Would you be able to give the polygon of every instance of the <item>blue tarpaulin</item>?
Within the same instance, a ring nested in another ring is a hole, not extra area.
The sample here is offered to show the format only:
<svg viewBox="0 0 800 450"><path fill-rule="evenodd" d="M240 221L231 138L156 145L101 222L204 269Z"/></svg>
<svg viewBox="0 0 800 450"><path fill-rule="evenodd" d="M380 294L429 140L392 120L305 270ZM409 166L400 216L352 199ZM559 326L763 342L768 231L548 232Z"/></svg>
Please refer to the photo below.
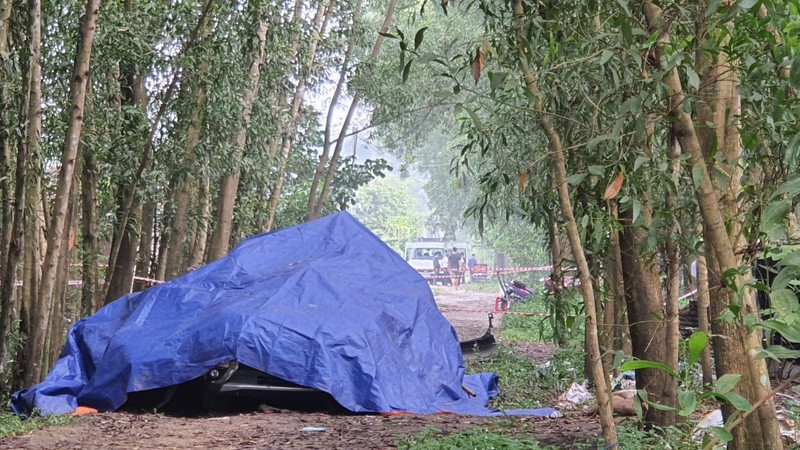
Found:
<svg viewBox="0 0 800 450"><path fill-rule="evenodd" d="M69 413L80 405L104 411L116 410L126 402L127 393L175 385L200 377L217 365L234 360L283 379L330 393L342 406L354 412L387 412L492 414L485 404L496 392L496 374L466 375L456 332L438 310L426 281L387 245L347 213L339 213L301 225L256 236L241 243L231 254L174 280L119 299L72 326L59 360L42 383L13 394L12 407L20 415L29 415L35 407L43 415ZM470 399L461 384L478 394Z"/></svg>

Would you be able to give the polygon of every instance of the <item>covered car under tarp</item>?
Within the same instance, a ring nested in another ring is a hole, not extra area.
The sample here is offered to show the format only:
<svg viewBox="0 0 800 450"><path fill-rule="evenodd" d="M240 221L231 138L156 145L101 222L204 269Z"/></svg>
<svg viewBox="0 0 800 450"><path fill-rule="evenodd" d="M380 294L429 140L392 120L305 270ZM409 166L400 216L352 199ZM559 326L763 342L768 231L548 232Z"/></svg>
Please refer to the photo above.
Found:
<svg viewBox="0 0 800 450"><path fill-rule="evenodd" d="M72 326L59 360L42 383L13 394L12 405L17 414L28 415L36 408L43 415L69 413L80 405L104 411L116 410L125 403L128 393L175 385L200 377L222 362L237 361L282 379L330 393L342 406L354 412L388 412L489 414L488 399L497 392L495 374L466 375L456 332L438 310L426 281L386 244L344 211L305 224L249 238L225 257L169 282L121 298ZM470 398L463 386L477 395Z"/></svg>

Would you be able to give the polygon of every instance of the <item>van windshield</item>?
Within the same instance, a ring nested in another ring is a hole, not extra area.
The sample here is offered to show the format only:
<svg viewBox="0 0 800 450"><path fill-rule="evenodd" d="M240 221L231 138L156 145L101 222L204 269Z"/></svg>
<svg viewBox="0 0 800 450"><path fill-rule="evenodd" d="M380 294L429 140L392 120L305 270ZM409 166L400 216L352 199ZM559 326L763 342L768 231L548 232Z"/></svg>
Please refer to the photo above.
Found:
<svg viewBox="0 0 800 450"><path fill-rule="evenodd" d="M407 249L407 259L427 259L432 260L436 252L440 252L441 254L441 249L437 248L416 248L412 249Z"/></svg>

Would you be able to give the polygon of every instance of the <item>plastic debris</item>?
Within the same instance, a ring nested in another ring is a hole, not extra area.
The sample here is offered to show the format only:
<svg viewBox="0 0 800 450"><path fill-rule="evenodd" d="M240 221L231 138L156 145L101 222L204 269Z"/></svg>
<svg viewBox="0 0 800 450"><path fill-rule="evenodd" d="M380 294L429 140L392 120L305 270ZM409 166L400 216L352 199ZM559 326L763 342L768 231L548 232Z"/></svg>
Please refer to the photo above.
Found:
<svg viewBox="0 0 800 450"><path fill-rule="evenodd" d="M303 432L325 432L327 428L323 427L305 427L300 430Z"/></svg>

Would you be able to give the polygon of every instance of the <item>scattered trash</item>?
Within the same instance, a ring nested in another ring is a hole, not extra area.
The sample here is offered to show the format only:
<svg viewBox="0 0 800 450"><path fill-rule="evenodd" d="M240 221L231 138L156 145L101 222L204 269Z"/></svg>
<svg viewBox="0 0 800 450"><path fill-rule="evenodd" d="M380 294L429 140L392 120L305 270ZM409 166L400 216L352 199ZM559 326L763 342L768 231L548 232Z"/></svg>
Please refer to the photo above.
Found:
<svg viewBox="0 0 800 450"><path fill-rule="evenodd" d="M636 380L634 371L628 371L620 374L618 378L612 379L611 387L613 391L633 389L637 388L636 387Z"/></svg>
<svg viewBox="0 0 800 450"><path fill-rule="evenodd" d="M323 427L305 427L300 430L303 432L325 432L327 428Z"/></svg>
<svg viewBox="0 0 800 450"><path fill-rule="evenodd" d="M210 421L216 421L228 423L231 421L230 417L226 416L222 416L224 417L214 417L207 419Z"/></svg>
<svg viewBox="0 0 800 450"><path fill-rule="evenodd" d="M569 389L559 397L559 402L567 402L573 405L579 405L594 397L583 385L573 382Z"/></svg>

